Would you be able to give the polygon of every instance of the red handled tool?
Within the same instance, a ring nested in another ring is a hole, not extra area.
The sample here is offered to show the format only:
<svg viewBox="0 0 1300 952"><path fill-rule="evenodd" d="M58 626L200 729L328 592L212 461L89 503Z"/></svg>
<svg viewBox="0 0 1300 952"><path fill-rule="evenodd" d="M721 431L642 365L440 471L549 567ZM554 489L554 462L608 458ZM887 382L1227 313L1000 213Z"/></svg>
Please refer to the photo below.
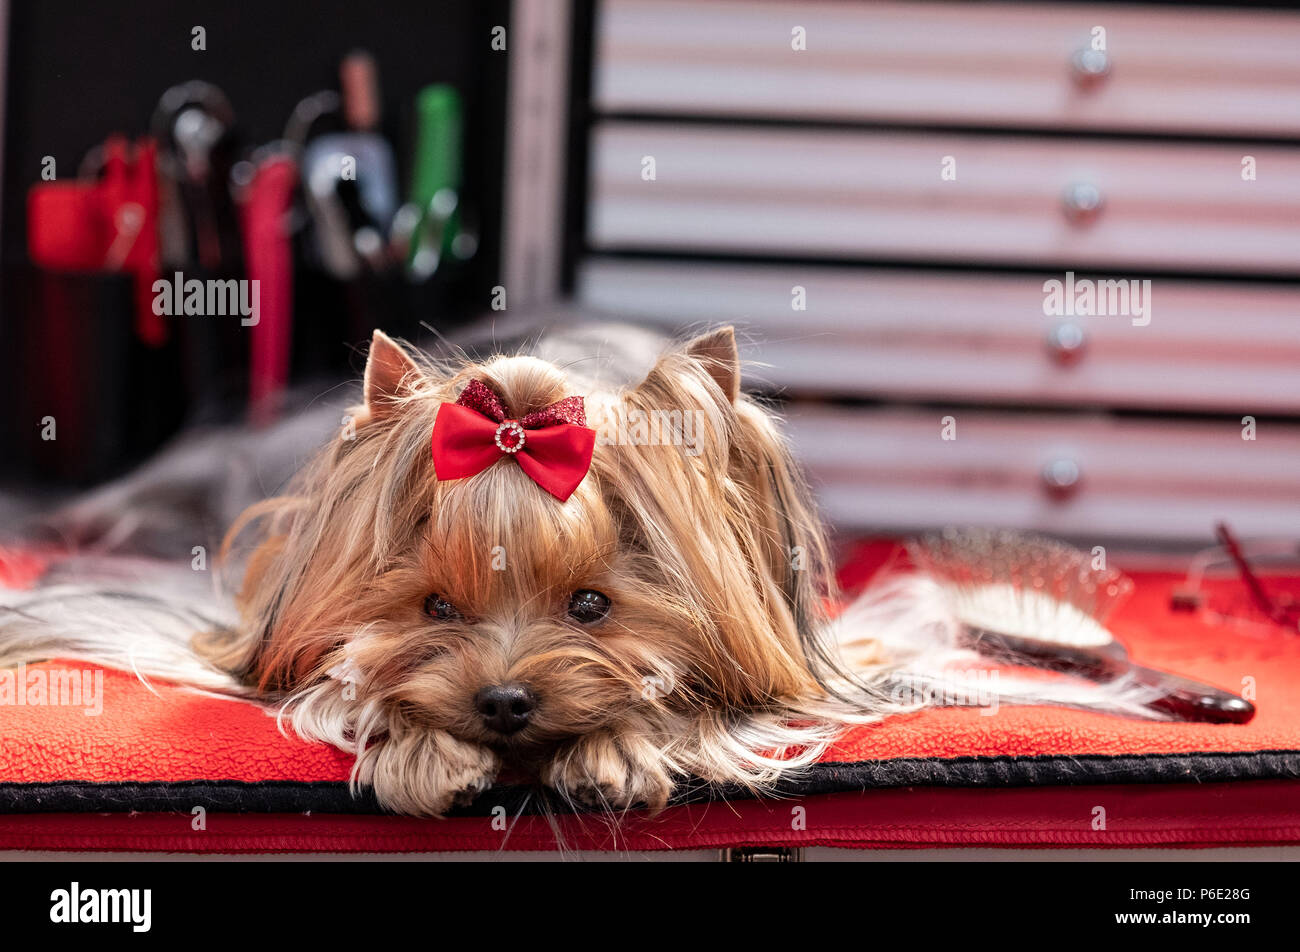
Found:
<svg viewBox="0 0 1300 952"><path fill-rule="evenodd" d="M246 270L249 281L257 281L257 322L251 327L249 401L251 419L258 424L268 423L276 417L289 376L292 338L293 294L293 252L287 222L299 178L297 165L290 157L282 154L267 157L256 168L244 194L241 215Z"/></svg>
<svg viewBox="0 0 1300 952"><path fill-rule="evenodd" d="M32 263L51 270L72 271L125 271L133 276L137 335L141 341L154 348L166 342L168 329L163 317L153 312L153 285L159 276L157 149L152 139L141 139L132 151L124 137L113 136L104 143L101 176L95 181L80 180L69 183L42 183L31 188L28 198L28 244Z"/></svg>

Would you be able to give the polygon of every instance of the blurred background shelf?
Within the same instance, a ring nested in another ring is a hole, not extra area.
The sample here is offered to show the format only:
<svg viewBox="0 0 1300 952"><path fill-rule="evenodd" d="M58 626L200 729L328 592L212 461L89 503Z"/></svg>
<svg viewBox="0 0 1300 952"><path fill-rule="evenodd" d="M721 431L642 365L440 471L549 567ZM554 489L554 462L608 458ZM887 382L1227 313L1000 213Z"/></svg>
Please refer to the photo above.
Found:
<svg viewBox="0 0 1300 952"><path fill-rule="evenodd" d="M1043 285L1053 274L975 272L969 270L842 267L627 258L596 254L583 259L576 278L579 297L603 311L628 310L667 330L731 320L747 328L741 354L756 363L750 378L793 393L886 399L971 401L1059 406L1113 406L1159 410L1233 413L1245 405L1259 413L1300 415L1300 334L1279 334L1279 328L1300 327L1300 286L1158 278L1152 320L1142 327L1122 316L1062 318L1043 314ZM794 288L805 289L804 311L792 309Z"/></svg>
<svg viewBox="0 0 1300 952"><path fill-rule="evenodd" d="M601 3L592 89L593 104L599 112L776 120L862 122L1288 137L1300 134L1300 114L1293 92L1300 81L1300 22L1290 13L1238 5L1184 7L1116 4L889 2L736 2L732 0L610 0ZM807 51L793 51L789 41L794 26L805 28ZM1093 50L1095 25L1105 29L1105 50Z"/></svg>
<svg viewBox="0 0 1300 952"><path fill-rule="evenodd" d="M752 384L786 402L790 430L832 521L843 529L896 532L967 523L1013 525L1073 536L1176 545L1207 543L1220 518L1246 533L1295 535L1300 529L1300 60L1300 11L1248 5L1181 4L933 3L601 0L578 6L578 23L591 22L590 57L575 62L568 228L581 233L565 263L576 300L607 314L634 314L671 333L728 320L741 329ZM1076 315L1047 307L1046 282L1068 280L1119 282L1149 294L1147 313Z"/></svg>

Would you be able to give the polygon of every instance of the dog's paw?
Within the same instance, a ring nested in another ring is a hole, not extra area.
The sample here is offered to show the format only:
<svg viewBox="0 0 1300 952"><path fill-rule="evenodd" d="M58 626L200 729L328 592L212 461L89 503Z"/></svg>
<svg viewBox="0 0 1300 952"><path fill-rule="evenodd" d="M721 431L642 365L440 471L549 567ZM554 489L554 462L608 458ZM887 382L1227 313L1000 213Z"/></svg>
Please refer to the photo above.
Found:
<svg viewBox="0 0 1300 952"><path fill-rule="evenodd" d="M644 806L656 812L665 806L673 788L673 782L664 767L658 749L644 738L630 733L622 735L606 732L598 732L579 739L560 751L543 772L543 781L572 801L589 807L620 810L635 806Z"/></svg>
<svg viewBox="0 0 1300 952"><path fill-rule="evenodd" d="M406 731L393 735L366 752L365 768L359 779L372 785L378 802L386 808L404 814L437 816L443 814L454 805L465 805L491 786L500 767L499 757L488 748L459 741L444 731Z"/></svg>
<svg viewBox="0 0 1300 952"><path fill-rule="evenodd" d="M485 751L485 755L478 763L468 770L454 783L458 783L452 797L452 806L467 806L493 786L499 766L496 756L489 751Z"/></svg>
<svg viewBox="0 0 1300 952"><path fill-rule="evenodd" d="M488 748L459 741L449 735L439 734L433 764L432 790L436 791L434 799L440 801L439 809L430 811L440 814L453 805L466 805L493 785L501 765L498 756Z"/></svg>

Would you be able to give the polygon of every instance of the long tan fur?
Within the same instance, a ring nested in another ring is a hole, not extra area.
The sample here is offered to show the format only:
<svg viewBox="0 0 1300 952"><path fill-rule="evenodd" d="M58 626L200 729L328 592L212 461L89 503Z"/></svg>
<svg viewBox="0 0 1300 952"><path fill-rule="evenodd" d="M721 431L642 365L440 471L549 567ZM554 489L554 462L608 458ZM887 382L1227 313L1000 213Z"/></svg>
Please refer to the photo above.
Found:
<svg viewBox="0 0 1300 952"><path fill-rule="evenodd" d="M825 545L810 497L769 413L741 393L734 334L726 327L664 355L641 384L619 391L588 391L555 366L529 356L510 356L452 369L421 361L376 331L366 373L365 399L342 436L303 472L290 492L250 512L257 539L240 598L241 626L202 639L201 652L262 696L280 701L297 732L359 751L356 782L373 785L381 803L404 812L435 814L490 784L502 763L524 767L569 797L612 806L663 805L676 782L686 776L754 788L816 755L834 730L826 676L838 677L818 636L829 583ZM618 433L619 422L674 411L698 423L692 442L601 439L586 478L566 503L547 495L506 458L473 478L441 482L434 475L428 444L438 409L475 378L495 389L514 419L576 392L585 398L589 424L601 434ZM473 708L477 690L502 681L528 683L541 700L535 718L518 736L493 737ZM596 589L613 600L609 618L588 629L563 614L571 592ZM431 593L454 603L463 617L441 622L422 611Z"/></svg>

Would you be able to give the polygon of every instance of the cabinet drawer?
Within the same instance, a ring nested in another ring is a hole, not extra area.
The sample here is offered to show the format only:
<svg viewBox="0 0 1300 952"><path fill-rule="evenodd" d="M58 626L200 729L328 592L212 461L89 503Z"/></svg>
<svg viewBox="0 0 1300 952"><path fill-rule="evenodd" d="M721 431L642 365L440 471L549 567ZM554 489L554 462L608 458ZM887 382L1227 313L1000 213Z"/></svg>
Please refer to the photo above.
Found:
<svg viewBox="0 0 1300 952"><path fill-rule="evenodd" d="M1300 135L1300 16L1293 12L1095 5L933 3L779 3L706 0L606 0L599 9L593 96L598 109L608 112L944 124L1279 136ZM1095 27L1104 29L1105 60L1090 52L1096 72L1084 70L1075 55L1092 47ZM797 25L806 30L806 50L792 50L792 32Z"/></svg>
<svg viewBox="0 0 1300 952"><path fill-rule="evenodd" d="M593 131L589 239L597 249L653 249L849 259L876 256L967 262L1035 264L1074 268L1103 267L1297 274L1300 266L1300 149L1194 146L1178 143L1087 142L1000 136L765 130L619 122L600 125ZM1088 216L1078 202L1086 187L1100 194L1100 209ZM1241 175L1242 154L1254 156L1259 178L1248 182ZM945 155L955 160L956 180L940 178ZM652 159L654 179L642 178Z"/></svg>
<svg viewBox="0 0 1300 952"><path fill-rule="evenodd" d="M1212 411L1236 414L1300 413L1300 286L1156 279L1151 282L1145 316L1049 316L1044 314L1046 276L800 266L691 264L594 257L587 258L578 272L577 293L582 302L604 312L646 319L674 334L707 323L734 322L741 331L744 357L764 365L755 369L756 378L794 393L877 398L934 399Z"/></svg>
<svg viewBox="0 0 1300 952"><path fill-rule="evenodd" d="M944 412L846 410L803 407L790 412L787 424L799 458L806 463L828 519L840 528L906 531L950 525L1015 525L1063 535L1178 541L1211 540L1214 522L1225 518L1241 535L1300 536L1300 428L1270 423L1259 428L1256 441L1244 441L1239 423L1143 423L1063 415L1032 416L954 411L956 440L941 440ZM1079 478L1072 490L1049 490L1044 472L1054 466L1057 477L1076 466Z"/></svg>

